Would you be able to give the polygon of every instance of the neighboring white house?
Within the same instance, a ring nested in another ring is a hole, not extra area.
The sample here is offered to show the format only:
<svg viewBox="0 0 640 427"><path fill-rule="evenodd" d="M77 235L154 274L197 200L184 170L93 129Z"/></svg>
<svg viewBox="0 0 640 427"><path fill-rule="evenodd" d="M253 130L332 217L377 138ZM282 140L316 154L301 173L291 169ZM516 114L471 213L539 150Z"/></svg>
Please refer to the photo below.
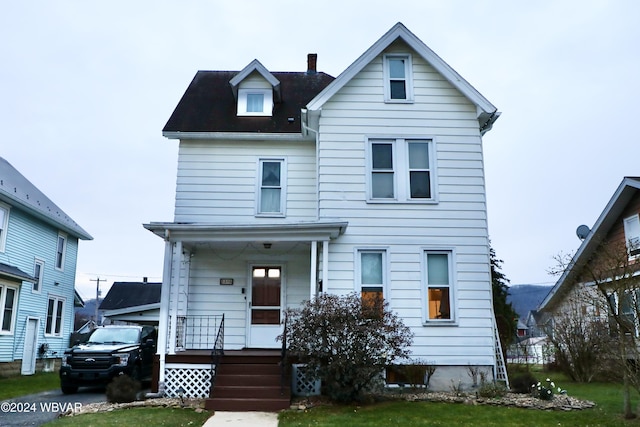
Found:
<svg viewBox="0 0 640 427"><path fill-rule="evenodd" d="M166 241L159 327L159 381L168 383L167 366L184 349L211 348L218 326L201 330L212 338L200 347L184 332L195 319L218 319L224 314L224 350L278 348L284 309L297 307L320 292L381 294L414 334L412 357L438 366L430 387L449 390L452 379L470 383L468 366L479 366L491 375L500 374L492 300L482 138L500 114L494 106L402 24L397 23L335 79L316 70L317 55L309 54L307 72L271 72L256 59L239 72L198 71L162 132L166 138L179 140L179 150L174 221L150 223L143 226Z"/></svg>

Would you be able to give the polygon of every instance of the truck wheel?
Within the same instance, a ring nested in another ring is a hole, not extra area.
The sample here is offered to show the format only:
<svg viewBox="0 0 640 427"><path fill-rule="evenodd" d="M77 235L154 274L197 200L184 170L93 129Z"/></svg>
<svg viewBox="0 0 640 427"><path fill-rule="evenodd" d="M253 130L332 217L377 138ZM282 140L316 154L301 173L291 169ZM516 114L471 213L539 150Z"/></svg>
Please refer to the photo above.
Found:
<svg viewBox="0 0 640 427"><path fill-rule="evenodd" d="M74 394L78 391L78 387L76 386L63 385L62 387L61 385L61 389L63 393L64 394Z"/></svg>

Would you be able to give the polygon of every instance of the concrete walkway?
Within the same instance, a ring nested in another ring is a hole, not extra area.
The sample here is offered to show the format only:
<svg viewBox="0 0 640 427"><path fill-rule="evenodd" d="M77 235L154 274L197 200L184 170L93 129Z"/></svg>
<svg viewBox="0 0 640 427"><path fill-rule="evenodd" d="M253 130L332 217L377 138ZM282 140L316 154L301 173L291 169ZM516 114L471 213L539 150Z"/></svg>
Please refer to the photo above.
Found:
<svg viewBox="0 0 640 427"><path fill-rule="evenodd" d="M269 412L236 412L216 411L213 416L208 419L202 427L278 427L278 414Z"/></svg>

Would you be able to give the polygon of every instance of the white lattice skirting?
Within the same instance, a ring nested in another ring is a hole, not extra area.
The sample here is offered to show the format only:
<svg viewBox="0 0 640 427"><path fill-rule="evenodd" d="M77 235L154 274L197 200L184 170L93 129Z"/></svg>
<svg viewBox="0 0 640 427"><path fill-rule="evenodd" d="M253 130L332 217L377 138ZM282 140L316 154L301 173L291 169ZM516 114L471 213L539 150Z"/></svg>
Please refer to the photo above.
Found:
<svg viewBox="0 0 640 427"><path fill-rule="evenodd" d="M182 393L182 396L190 398L205 398L209 396L212 376L211 365L203 364L167 364L165 367L165 395L168 397L179 397Z"/></svg>

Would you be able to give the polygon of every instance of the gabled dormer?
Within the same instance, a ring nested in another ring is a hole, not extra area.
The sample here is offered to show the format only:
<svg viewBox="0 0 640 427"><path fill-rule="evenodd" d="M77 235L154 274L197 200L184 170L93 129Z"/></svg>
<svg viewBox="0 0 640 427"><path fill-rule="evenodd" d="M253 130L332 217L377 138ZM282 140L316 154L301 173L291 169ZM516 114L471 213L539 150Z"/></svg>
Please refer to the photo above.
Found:
<svg viewBox="0 0 640 427"><path fill-rule="evenodd" d="M256 59L255 59L229 81L236 101L237 111L237 116L272 116L274 103L281 101L280 81L272 74Z"/></svg>

